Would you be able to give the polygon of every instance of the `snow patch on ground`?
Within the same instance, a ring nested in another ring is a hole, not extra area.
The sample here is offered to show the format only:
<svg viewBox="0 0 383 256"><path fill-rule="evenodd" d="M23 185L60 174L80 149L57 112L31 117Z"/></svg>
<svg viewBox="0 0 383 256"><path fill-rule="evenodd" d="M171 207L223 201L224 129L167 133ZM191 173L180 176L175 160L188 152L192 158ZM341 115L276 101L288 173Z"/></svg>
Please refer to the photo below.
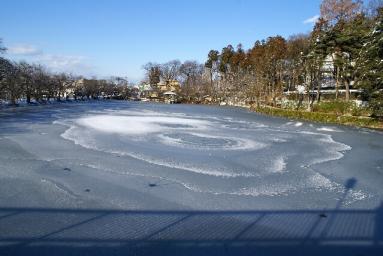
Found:
<svg viewBox="0 0 383 256"><path fill-rule="evenodd" d="M320 127L322 128L317 128L317 131L334 132L341 132L341 131L335 128L331 127Z"/></svg>

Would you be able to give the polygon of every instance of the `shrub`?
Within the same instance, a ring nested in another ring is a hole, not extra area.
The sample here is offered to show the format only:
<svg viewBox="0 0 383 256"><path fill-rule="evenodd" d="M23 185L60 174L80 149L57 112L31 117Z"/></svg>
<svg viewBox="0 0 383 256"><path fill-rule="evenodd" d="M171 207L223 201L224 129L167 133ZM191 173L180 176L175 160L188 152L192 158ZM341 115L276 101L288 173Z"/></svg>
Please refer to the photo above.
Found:
<svg viewBox="0 0 383 256"><path fill-rule="evenodd" d="M351 113L353 108L357 107L354 105L356 104L352 102L338 101L333 101L329 102L322 102L315 105L314 104L313 110L314 112L318 112L331 113L338 115L343 115L347 113Z"/></svg>
<svg viewBox="0 0 383 256"><path fill-rule="evenodd" d="M383 93L381 92L379 93L377 93L373 94L370 100L369 105L372 112L372 116L377 117L383 117Z"/></svg>

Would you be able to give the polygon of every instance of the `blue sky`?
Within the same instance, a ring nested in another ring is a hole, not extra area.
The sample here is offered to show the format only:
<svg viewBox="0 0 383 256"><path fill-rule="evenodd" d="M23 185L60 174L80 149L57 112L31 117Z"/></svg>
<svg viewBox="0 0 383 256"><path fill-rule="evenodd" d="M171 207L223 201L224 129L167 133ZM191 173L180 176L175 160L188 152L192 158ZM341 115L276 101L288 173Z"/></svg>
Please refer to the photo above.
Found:
<svg viewBox="0 0 383 256"><path fill-rule="evenodd" d="M236 45L241 42L248 49L256 40L275 35L281 35L287 37L292 34L309 32L314 24L307 21L319 14L320 0L195 0L191 1L181 0L69 0L62 1L48 0L2 0L0 12L0 37L9 49L7 57L17 60L21 59L45 64L53 71L66 71L88 76L95 75L100 77L112 75L127 76L130 80L139 81L143 76L142 65L150 61L159 63L174 59L204 61L210 49L221 49L228 44Z"/></svg>

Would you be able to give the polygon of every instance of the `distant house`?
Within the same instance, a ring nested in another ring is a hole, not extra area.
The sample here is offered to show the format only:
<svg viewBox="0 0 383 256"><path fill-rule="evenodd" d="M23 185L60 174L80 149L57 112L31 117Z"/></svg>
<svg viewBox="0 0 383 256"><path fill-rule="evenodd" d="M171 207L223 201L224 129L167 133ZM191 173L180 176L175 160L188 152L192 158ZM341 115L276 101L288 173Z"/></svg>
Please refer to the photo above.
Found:
<svg viewBox="0 0 383 256"><path fill-rule="evenodd" d="M320 93L322 97L327 98L335 98L336 92L336 82L335 65L334 63L336 58L334 54L330 54L324 59L321 70ZM299 94L303 94L305 95L309 94L314 96L318 94L319 87L315 87L308 92L305 84L296 86L295 90L289 90L284 92L284 96L288 98L295 97ZM357 99L362 92L362 90L353 88L354 82L355 81L351 81L349 85L350 89L350 93L351 99ZM345 95L346 91L344 84L340 84L338 88L338 93L340 96Z"/></svg>
<svg viewBox="0 0 383 256"><path fill-rule="evenodd" d="M168 91L179 93L181 88L180 83L176 80L171 80L166 82Z"/></svg>
<svg viewBox="0 0 383 256"><path fill-rule="evenodd" d="M132 86L130 90L130 98L133 100L139 100L141 96L141 91L139 86Z"/></svg>
<svg viewBox="0 0 383 256"><path fill-rule="evenodd" d="M93 79L88 79L82 78L78 80L75 83L75 87L82 88L86 87L93 86L97 85L98 81Z"/></svg>
<svg viewBox="0 0 383 256"><path fill-rule="evenodd" d="M151 88L150 84L144 84L146 83L142 84L138 86L140 94L140 98L143 99L149 99L151 95L151 94L153 91L152 86Z"/></svg>
<svg viewBox="0 0 383 256"><path fill-rule="evenodd" d="M180 83L176 80L169 80L167 81L162 81L160 82L155 86L157 90L160 94L169 91L179 93L180 91Z"/></svg>
<svg viewBox="0 0 383 256"><path fill-rule="evenodd" d="M173 103L177 101L178 100L178 96L181 88L180 83L176 80L171 80L167 81L162 81L154 85L146 84L142 84L139 86L141 99L159 102L164 102Z"/></svg>
<svg viewBox="0 0 383 256"><path fill-rule="evenodd" d="M178 97L177 93L170 91L166 91L168 92L163 93L164 101L165 103L172 104L177 103L178 99Z"/></svg>
<svg viewBox="0 0 383 256"><path fill-rule="evenodd" d="M75 94L75 90L74 87L73 87L68 84L68 85L67 87L65 83L64 85L65 91L64 90L63 97L68 100L69 99L73 99Z"/></svg>

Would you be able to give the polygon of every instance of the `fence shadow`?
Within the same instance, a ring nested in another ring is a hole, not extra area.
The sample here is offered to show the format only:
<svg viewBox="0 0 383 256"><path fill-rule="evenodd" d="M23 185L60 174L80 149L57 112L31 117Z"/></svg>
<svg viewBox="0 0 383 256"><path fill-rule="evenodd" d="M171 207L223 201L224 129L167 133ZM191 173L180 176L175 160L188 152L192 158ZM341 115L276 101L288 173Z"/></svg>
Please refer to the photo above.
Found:
<svg viewBox="0 0 383 256"><path fill-rule="evenodd" d="M0 208L0 255L383 255L383 205L375 210L337 210L320 211L316 210L276 211L157 211L89 209L5 208Z"/></svg>

